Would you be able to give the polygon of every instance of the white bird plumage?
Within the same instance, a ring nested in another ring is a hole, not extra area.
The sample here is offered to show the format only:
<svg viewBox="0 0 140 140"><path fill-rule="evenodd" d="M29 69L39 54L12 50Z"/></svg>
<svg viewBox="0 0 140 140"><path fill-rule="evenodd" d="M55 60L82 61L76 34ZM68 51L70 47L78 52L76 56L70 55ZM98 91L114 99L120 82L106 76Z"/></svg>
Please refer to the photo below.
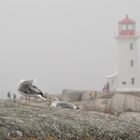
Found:
<svg viewBox="0 0 140 140"><path fill-rule="evenodd" d="M64 101L60 101L59 98L55 97L54 96L51 100L51 106L57 108L61 108L74 109L79 109L79 107L71 103Z"/></svg>

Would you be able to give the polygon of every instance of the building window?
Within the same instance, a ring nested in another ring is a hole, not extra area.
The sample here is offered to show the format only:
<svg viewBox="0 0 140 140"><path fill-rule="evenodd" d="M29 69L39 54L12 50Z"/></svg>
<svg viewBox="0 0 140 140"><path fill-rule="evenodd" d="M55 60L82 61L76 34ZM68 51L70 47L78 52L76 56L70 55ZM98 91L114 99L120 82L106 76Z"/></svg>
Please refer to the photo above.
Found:
<svg viewBox="0 0 140 140"><path fill-rule="evenodd" d="M126 30L127 26L126 28L126 25L122 25L122 30Z"/></svg>
<svg viewBox="0 0 140 140"><path fill-rule="evenodd" d="M130 60L130 66L133 67L134 65L134 60Z"/></svg>
<svg viewBox="0 0 140 140"><path fill-rule="evenodd" d="M131 78L131 84L134 85L135 83L135 78Z"/></svg>
<svg viewBox="0 0 140 140"><path fill-rule="evenodd" d="M122 84L125 85L126 85L126 81L123 81Z"/></svg>
<svg viewBox="0 0 140 140"><path fill-rule="evenodd" d="M133 29L133 26L132 25L128 25L128 29L131 30Z"/></svg>
<svg viewBox="0 0 140 140"><path fill-rule="evenodd" d="M130 50L133 50L133 43L130 43Z"/></svg>

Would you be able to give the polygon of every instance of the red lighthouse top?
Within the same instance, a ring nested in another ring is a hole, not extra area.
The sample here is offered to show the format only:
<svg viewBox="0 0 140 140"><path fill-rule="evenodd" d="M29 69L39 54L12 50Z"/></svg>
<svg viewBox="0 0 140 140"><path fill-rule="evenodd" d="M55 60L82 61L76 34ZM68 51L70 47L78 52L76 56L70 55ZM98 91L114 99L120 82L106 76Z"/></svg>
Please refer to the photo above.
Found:
<svg viewBox="0 0 140 140"><path fill-rule="evenodd" d="M120 24L135 24L135 21L129 18L127 14L126 17L122 20L118 23Z"/></svg>
<svg viewBox="0 0 140 140"><path fill-rule="evenodd" d="M119 35L122 36L131 36L135 35L135 26L136 22L129 18L127 14L126 17L122 20L119 22Z"/></svg>

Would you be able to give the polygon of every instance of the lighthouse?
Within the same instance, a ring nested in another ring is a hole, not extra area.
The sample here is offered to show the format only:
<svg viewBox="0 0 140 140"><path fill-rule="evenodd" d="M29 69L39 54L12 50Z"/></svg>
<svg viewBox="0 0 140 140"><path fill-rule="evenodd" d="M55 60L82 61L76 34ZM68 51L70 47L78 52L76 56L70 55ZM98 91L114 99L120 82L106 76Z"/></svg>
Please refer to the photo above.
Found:
<svg viewBox="0 0 140 140"><path fill-rule="evenodd" d="M118 23L118 35L115 37L117 42L117 60L116 69L115 73L106 77L106 83L110 91L127 92L135 92L140 91L140 77L139 64L138 49L137 45L137 41L139 37L136 33L136 22L130 18L129 18L127 14L126 17Z"/></svg>

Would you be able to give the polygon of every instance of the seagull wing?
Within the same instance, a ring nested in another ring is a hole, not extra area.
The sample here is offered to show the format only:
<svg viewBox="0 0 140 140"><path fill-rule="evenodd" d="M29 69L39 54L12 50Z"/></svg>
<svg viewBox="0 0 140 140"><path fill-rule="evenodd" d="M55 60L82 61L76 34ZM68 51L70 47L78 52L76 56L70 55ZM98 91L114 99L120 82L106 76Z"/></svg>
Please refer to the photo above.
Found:
<svg viewBox="0 0 140 140"><path fill-rule="evenodd" d="M37 87L33 85L30 87L30 94L37 96L46 101L46 99L47 97L43 95L42 91Z"/></svg>
<svg viewBox="0 0 140 140"><path fill-rule="evenodd" d="M28 81L24 81L21 83L20 84L18 88L18 91L24 92L25 93L30 94L29 86Z"/></svg>
<svg viewBox="0 0 140 140"><path fill-rule="evenodd" d="M74 106L71 104L67 102L66 102L61 101L57 102L56 108L57 107L65 108L74 109Z"/></svg>
<svg viewBox="0 0 140 140"><path fill-rule="evenodd" d="M30 86L29 90L31 94L42 94L42 91L37 87L33 85L31 86Z"/></svg>

